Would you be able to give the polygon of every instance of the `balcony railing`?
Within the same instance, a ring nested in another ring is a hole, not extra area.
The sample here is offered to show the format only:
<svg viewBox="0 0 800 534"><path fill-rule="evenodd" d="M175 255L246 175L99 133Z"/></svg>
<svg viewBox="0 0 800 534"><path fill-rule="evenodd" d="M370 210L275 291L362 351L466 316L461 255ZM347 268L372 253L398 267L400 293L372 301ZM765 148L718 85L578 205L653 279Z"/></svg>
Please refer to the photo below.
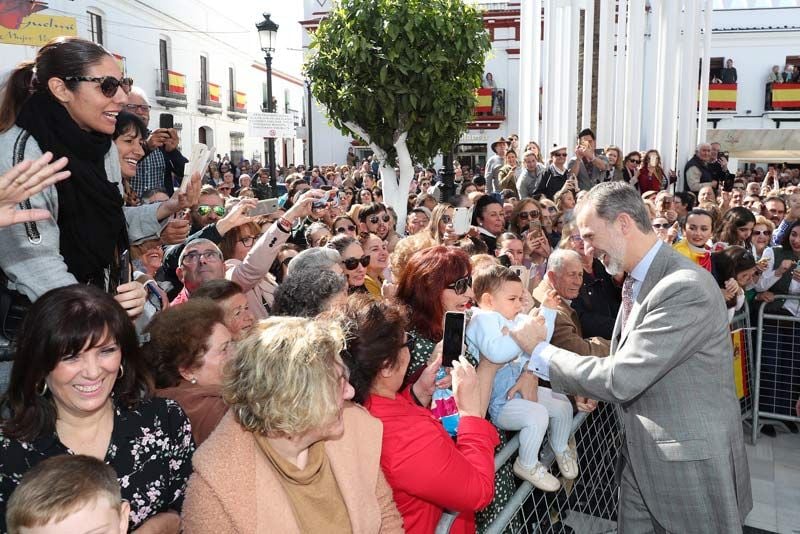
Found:
<svg viewBox="0 0 800 534"><path fill-rule="evenodd" d="M768 83L766 86L766 93L765 109L768 111L800 111L800 83Z"/></svg>
<svg viewBox="0 0 800 534"><path fill-rule="evenodd" d="M237 91L229 91L229 103L227 111L228 116L235 120L241 118L246 118L247 114L247 97L246 93Z"/></svg>
<svg viewBox="0 0 800 534"><path fill-rule="evenodd" d="M209 82L202 82L198 82L198 110L205 114L217 114L222 112L221 94L222 90L220 85Z"/></svg>
<svg viewBox="0 0 800 534"><path fill-rule="evenodd" d="M186 88L186 75L167 69L157 69L157 81L156 98L157 102L167 107L187 107Z"/></svg>
<svg viewBox="0 0 800 534"><path fill-rule="evenodd" d="M708 111L736 111L737 95L737 84L710 84L708 98Z"/></svg>

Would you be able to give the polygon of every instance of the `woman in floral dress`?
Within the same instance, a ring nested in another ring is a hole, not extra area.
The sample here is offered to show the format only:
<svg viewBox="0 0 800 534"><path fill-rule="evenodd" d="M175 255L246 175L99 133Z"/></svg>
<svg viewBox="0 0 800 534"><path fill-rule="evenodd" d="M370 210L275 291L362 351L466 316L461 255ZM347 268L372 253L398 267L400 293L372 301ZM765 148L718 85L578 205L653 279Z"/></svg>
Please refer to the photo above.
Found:
<svg viewBox="0 0 800 534"><path fill-rule="evenodd" d="M23 324L7 394L0 408L3 418L0 427L0 532L5 532L5 510L9 497L27 470L47 458L63 454L86 454L100 459L115 468L123 496L131 505L130 529L145 532L178 533L180 528L180 512L186 483L191 473L191 459L194 449L190 424L180 407L173 401L151 397L152 381L140 357L135 329L122 308L112 297L91 286L74 285L51 290L33 304Z"/></svg>

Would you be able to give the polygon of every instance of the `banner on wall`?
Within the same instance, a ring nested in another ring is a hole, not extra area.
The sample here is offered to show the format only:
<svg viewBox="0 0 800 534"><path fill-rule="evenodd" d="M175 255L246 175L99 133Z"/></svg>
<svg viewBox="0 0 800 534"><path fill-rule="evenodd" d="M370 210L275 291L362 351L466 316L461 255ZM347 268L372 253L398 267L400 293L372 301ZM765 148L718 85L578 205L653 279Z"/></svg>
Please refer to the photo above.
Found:
<svg viewBox="0 0 800 534"><path fill-rule="evenodd" d="M41 47L53 38L60 36L77 36L77 25L75 17L32 14L21 19L17 28L9 27L14 25L0 18L0 43L7 44Z"/></svg>

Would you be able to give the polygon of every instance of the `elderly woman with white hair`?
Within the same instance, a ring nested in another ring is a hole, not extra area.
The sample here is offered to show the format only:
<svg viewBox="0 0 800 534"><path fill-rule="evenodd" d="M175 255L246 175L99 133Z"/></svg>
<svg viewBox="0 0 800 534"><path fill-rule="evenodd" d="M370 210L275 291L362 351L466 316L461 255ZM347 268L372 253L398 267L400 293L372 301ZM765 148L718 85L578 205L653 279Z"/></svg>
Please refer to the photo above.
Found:
<svg viewBox="0 0 800 534"><path fill-rule="evenodd" d="M342 260L339 252L331 248L323 247L318 247L305 250L296 255L289 264L287 270L287 276L303 270L310 270L316 272L323 270L329 270L338 274L344 273L341 263Z"/></svg>
<svg viewBox="0 0 800 534"><path fill-rule="evenodd" d="M236 355L226 369L222 395L231 409L193 458L194 471L189 483L183 509L184 532L188 534L212 532L219 534L270 532L385 533L403 533L403 524L380 466L382 425L362 408L351 403L354 391L349 382L349 373L340 355L346 348L344 331L337 322L287 317L272 317L259 323L251 335L240 343Z"/></svg>

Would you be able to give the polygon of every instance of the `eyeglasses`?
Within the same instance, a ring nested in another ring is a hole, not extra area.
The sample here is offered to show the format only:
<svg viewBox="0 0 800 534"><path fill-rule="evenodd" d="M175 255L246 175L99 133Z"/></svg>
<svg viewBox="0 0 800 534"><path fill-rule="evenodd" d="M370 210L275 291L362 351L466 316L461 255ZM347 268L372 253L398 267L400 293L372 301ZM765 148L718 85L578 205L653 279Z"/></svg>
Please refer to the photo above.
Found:
<svg viewBox="0 0 800 534"><path fill-rule="evenodd" d="M535 219L540 217L541 213L539 210L531 210L526 212L522 212L522 211L518 213L518 217L523 220Z"/></svg>
<svg viewBox="0 0 800 534"><path fill-rule="evenodd" d="M554 154L555 157L566 157L567 155L567 153L563 153L559 152Z"/></svg>
<svg viewBox="0 0 800 534"><path fill-rule="evenodd" d="M639 160L629 159L628 161L634 164L640 164L641 162L641 160Z"/></svg>
<svg viewBox="0 0 800 534"><path fill-rule="evenodd" d="M148 112L153 108L149 105L145 104L140 105L134 104L126 104L126 106L125 106L127 110L135 113L137 111L144 112Z"/></svg>
<svg viewBox="0 0 800 534"><path fill-rule="evenodd" d="M94 82L100 84L100 89L104 96L111 98L115 96L119 87L121 87L126 94L130 93L134 81L130 78L125 77L118 79L111 76L94 77L82 76L69 76L64 78L65 81Z"/></svg>
<svg viewBox="0 0 800 534"><path fill-rule="evenodd" d="M671 225L668 223L653 223L652 226L653 229L666 229L670 228Z"/></svg>
<svg viewBox="0 0 800 534"><path fill-rule="evenodd" d="M183 258L183 263L189 265L196 263L201 257L207 262L219 261L222 259L221 254L218 250L207 250L202 252L194 251L186 254Z"/></svg>
<svg viewBox="0 0 800 534"><path fill-rule="evenodd" d="M259 235L247 236L243 237L238 240L243 246L248 247L252 247L256 240L260 238L261 234L257 234Z"/></svg>
<svg viewBox="0 0 800 534"><path fill-rule="evenodd" d="M356 229L356 227L352 225L348 225L346 226L341 226L335 230L336 235L337 234L342 234L348 232L354 232Z"/></svg>
<svg viewBox="0 0 800 534"><path fill-rule="evenodd" d="M461 295L465 293L472 285L472 277L469 275L465 277L457 280L453 283L447 286L446 285L447 289L453 289L457 295Z"/></svg>
<svg viewBox="0 0 800 534"><path fill-rule="evenodd" d="M772 233L768 230L753 230L752 233L753 236L770 236Z"/></svg>
<svg viewBox="0 0 800 534"><path fill-rule="evenodd" d="M201 216L205 216L209 214L213 210L217 216L222 217L225 215L225 206L217 206L199 205L197 208L197 213Z"/></svg>
<svg viewBox="0 0 800 534"><path fill-rule="evenodd" d="M369 266L371 259L370 255L365 255L360 258L353 257L342 260L343 265L345 266L346 270L355 270L359 264L365 268Z"/></svg>
<svg viewBox="0 0 800 534"><path fill-rule="evenodd" d="M384 222L389 222L391 219L390 215L386 214L382 216L375 215L370 217L369 220L371 224L376 224L381 220Z"/></svg>

